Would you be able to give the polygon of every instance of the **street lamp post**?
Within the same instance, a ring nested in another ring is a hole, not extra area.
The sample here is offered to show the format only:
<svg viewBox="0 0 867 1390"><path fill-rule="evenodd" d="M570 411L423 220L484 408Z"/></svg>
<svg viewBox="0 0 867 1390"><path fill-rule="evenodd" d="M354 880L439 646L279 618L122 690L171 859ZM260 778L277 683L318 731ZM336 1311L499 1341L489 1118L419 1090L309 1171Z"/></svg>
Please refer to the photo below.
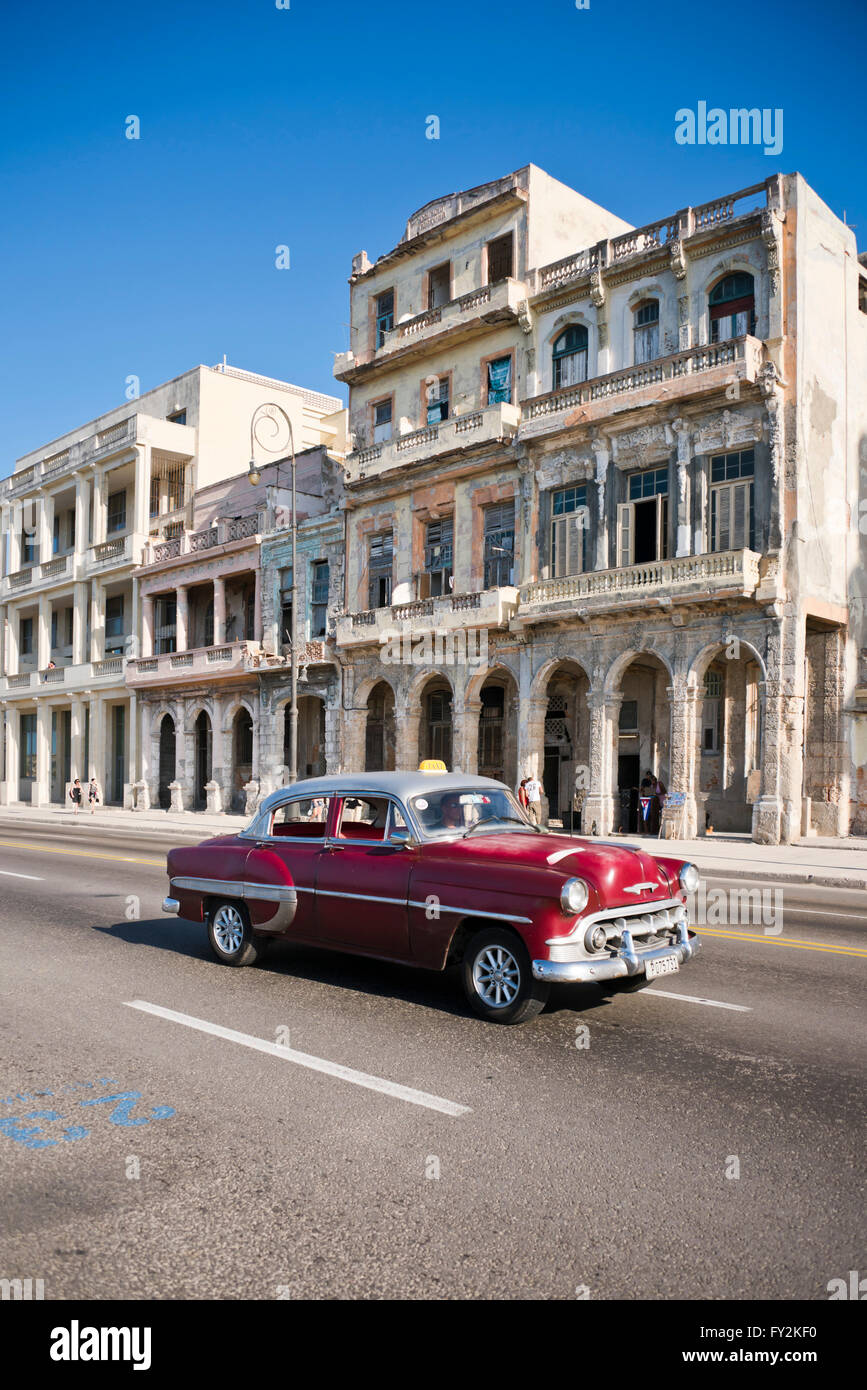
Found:
<svg viewBox="0 0 867 1390"><path fill-rule="evenodd" d="M292 569L290 642L291 646L290 663L290 715L289 730L290 754L289 783L294 784L298 778L298 677L296 551L297 535L296 488L296 462L293 431L291 421L283 408L274 403L266 403L255 410L251 420L251 454L248 473L248 481L255 486L260 482L261 472L255 460L255 448L256 444L270 452L280 452L267 447L256 432L257 426L269 420L273 427L273 433L280 433L276 415L282 416L288 428L291 468L291 561ZM278 480L280 463L276 467Z"/></svg>

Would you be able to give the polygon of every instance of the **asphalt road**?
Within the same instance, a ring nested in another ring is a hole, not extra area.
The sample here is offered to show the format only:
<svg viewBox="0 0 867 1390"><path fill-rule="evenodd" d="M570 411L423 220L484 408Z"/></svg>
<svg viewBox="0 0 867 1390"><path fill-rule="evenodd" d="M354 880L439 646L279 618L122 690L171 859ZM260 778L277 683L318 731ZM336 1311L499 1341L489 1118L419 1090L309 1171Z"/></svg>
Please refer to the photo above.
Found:
<svg viewBox="0 0 867 1390"><path fill-rule="evenodd" d="M469 1014L456 979L281 944L256 968L232 971L211 960L203 927L163 916L165 835L114 832L85 819L56 832L0 822L0 1278L42 1278L47 1298L576 1298L827 1299L827 1281L867 1267L862 1180L865 1111L863 999L867 967L867 896L847 890L785 889L781 935L744 922L709 926L700 958L678 975L636 995L604 998L594 986L556 990L540 1019L518 1029L489 1026ZM295 1052L425 1094L424 1103L299 1063ZM233 1031L228 1038L129 1005L133 1000ZM284 1048L256 1051L233 1034Z"/></svg>

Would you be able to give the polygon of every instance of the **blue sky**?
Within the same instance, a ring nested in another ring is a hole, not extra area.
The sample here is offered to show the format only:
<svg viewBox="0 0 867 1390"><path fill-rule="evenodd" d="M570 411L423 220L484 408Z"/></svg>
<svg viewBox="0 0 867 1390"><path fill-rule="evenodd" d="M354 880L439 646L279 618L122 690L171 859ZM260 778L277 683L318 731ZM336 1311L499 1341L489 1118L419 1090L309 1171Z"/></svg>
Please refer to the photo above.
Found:
<svg viewBox="0 0 867 1390"><path fill-rule="evenodd" d="M122 402L126 376L138 375L142 392L200 362L228 362L342 396L331 375L332 354L347 347L349 260L363 246L373 259L400 239L407 215L434 196L485 181L532 161L636 225L761 180L773 172L798 169L867 246L863 99L867 12L862 0L707 6L592 0L585 11L570 0L364 4L361 0L292 0L288 11L269 0L13 5L7 0L0 22L3 313L0 477L28 450ZM675 111L704 101L710 106L783 108L785 145L777 158L752 147L683 147L674 141ZM290 246L291 270L275 269L275 247ZM441 139L425 139L425 117L439 115ZM125 139L127 116L140 117L141 139Z"/></svg>

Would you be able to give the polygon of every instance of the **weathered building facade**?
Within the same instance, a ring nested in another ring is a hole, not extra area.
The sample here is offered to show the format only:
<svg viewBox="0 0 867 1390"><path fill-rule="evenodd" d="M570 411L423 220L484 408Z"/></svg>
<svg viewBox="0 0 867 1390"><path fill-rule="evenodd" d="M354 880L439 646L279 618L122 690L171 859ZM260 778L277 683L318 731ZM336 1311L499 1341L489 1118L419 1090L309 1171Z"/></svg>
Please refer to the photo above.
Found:
<svg viewBox="0 0 867 1390"><path fill-rule="evenodd" d="M258 707L257 676L246 671L249 643L261 638L261 598L257 537L286 494L283 487L256 491L239 472L250 458L252 420L275 396L291 422L297 449L343 448L346 415L339 399L224 366L198 367L23 458L0 489L5 546L0 592L0 705L3 717L3 801L42 805L64 801L71 778L96 778L105 802L118 805L157 804L239 806L239 776L253 777L254 763L243 709Z"/></svg>
<svg viewBox="0 0 867 1390"><path fill-rule="evenodd" d="M345 662L345 765L412 767L425 755L508 781L535 771L544 780L548 817L602 833L640 828L640 785L650 772L672 793L664 818L672 833L693 834L707 827L749 831L762 842L864 829L863 572L859 466L866 461L867 292L852 233L797 175L782 176L635 231L531 167L500 181L432 203L411 218L401 244L374 263L356 256L351 283L353 349L334 368L350 388L350 423L357 444L347 459L347 612L337 622L337 648Z"/></svg>

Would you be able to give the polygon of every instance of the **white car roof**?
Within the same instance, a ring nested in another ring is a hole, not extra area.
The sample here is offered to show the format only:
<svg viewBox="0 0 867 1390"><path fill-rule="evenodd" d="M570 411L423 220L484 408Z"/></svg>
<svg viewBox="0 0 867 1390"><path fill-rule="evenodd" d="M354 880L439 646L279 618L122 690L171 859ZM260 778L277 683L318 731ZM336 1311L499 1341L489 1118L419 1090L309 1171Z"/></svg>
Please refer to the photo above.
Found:
<svg viewBox="0 0 867 1390"><path fill-rule="evenodd" d="M485 788L502 790L505 784L489 778L463 774L462 773L415 772L376 772L347 774L305 779L271 793L261 804L260 811L270 811L298 795L308 798L323 797L346 791L355 794L391 794L404 802L418 795L427 795L453 789L480 790Z"/></svg>

